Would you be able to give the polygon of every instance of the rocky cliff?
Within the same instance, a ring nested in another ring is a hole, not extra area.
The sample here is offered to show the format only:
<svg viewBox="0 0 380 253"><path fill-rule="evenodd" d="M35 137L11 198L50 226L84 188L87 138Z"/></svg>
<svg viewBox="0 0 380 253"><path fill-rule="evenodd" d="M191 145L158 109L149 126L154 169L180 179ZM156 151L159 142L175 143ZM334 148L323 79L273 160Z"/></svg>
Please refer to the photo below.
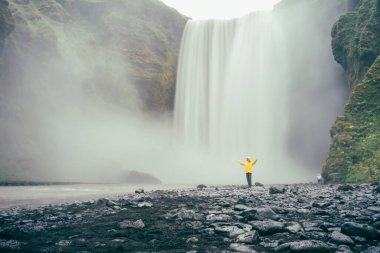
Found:
<svg viewBox="0 0 380 253"><path fill-rule="evenodd" d="M331 136L332 140L327 160L323 168L323 174L330 180L350 182L380 181L380 55L380 0L361 0L354 11L341 16L332 29L332 46L334 57L345 69L351 89L350 97L346 105L344 114L337 119L331 130Z"/></svg>
<svg viewBox="0 0 380 253"><path fill-rule="evenodd" d="M125 69L128 77L128 81L135 84L145 108L152 110L167 110L171 108L174 94L177 58L183 29L187 19L174 10L157 0L115 0L111 1L105 0L48 0L44 1L34 0L9 0L9 7L16 20L16 27L10 38L9 48L21 55L32 55L31 57L40 61L42 57L51 58L62 53L62 47L69 47L69 43L87 44L87 48L92 47L101 52L106 47L113 53L117 54L119 58L127 63ZM114 93L123 93L123 87L117 89ZM74 42L69 36L74 37L78 40ZM83 54L93 54L84 51ZM14 53L9 57L14 58Z"/></svg>
<svg viewBox="0 0 380 253"><path fill-rule="evenodd" d="M4 43L6 38L13 29L14 27L14 22L13 17L9 9L8 8L8 2L5 0L0 0L0 56L2 51ZM1 69L1 59L0 61L0 71ZM1 75L1 70L0 73Z"/></svg>

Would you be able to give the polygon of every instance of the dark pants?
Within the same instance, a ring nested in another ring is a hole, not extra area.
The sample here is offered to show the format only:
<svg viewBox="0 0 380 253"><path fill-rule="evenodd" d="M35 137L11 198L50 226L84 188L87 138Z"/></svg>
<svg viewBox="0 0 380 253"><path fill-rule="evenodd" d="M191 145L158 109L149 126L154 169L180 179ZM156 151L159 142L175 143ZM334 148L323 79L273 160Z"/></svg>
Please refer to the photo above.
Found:
<svg viewBox="0 0 380 253"><path fill-rule="evenodd" d="M251 188L252 184L252 173L246 173L247 183L248 183L248 187Z"/></svg>

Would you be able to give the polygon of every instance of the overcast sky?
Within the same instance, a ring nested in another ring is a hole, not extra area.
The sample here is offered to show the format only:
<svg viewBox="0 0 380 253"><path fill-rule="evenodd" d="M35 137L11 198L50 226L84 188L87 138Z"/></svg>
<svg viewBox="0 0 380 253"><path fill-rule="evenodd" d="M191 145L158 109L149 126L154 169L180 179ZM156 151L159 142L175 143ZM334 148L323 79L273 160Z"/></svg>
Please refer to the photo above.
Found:
<svg viewBox="0 0 380 253"><path fill-rule="evenodd" d="M225 19L242 16L253 11L260 10L271 9L275 3L279 2L281 0L160 0L168 5L176 9L181 13L185 15L194 19Z"/></svg>

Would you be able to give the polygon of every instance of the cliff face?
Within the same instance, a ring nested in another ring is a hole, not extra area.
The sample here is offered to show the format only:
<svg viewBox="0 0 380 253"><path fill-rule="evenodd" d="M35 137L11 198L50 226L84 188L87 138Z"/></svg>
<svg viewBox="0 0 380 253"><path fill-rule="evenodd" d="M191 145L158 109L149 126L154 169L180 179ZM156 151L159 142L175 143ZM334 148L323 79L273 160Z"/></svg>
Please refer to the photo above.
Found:
<svg viewBox="0 0 380 253"><path fill-rule="evenodd" d="M380 180L380 55L380 0L361 0L357 5L356 10L342 16L335 24L332 30L332 46L334 57L345 69L351 88L351 93L343 115L337 119L331 130L332 141L326 162L323 168L324 175L330 180L336 180L344 182L360 182Z"/></svg>
<svg viewBox="0 0 380 253"><path fill-rule="evenodd" d="M62 53L62 47L68 47L75 43L86 44L87 49L91 47L99 52L105 48L118 55L118 60L127 62L125 69L128 81L136 85L139 95L145 107L151 110L167 110L171 108L174 94L177 58L183 29L187 19L174 10L166 6L157 0L115 0L111 1L105 0L94 1L88 0L10 0L10 9L16 20L16 30L11 34L9 49L13 51L8 58L13 58L16 53L21 59L26 55L42 61L44 57L49 59ZM114 93L123 93L123 87L119 87ZM83 54L94 54L86 51L82 50Z"/></svg>
<svg viewBox="0 0 380 253"><path fill-rule="evenodd" d="M3 49L4 43L6 38L13 29L14 27L14 21L11 13L9 9L8 8L8 2L5 0L1 0L0 3L0 56ZM0 70L2 69L1 66L1 60L0 63Z"/></svg>
<svg viewBox="0 0 380 253"><path fill-rule="evenodd" d="M136 137L135 125L150 113L156 115L156 110L166 112L171 109L174 94L177 59L181 37L187 18L157 0L9 0L8 8L3 0L0 0L0 44L3 37L11 31L11 26L2 24L11 24L11 13L14 19L14 29L9 35L4 44L0 83L0 180L57 180L66 177L69 173L57 167L70 167L93 168L88 164L63 165L64 161L85 160L74 158L76 152L70 152L75 148L66 146L93 132L94 127L101 126L123 125L120 143L128 143L132 138L139 139L143 136ZM126 157L105 160L120 160L127 169L134 169ZM88 141L93 141L99 136L111 136L113 129L104 134L94 133L94 137L88 137ZM95 143L85 147L97 146L99 150L108 144ZM79 144L81 152L85 148ZM65 132L68 136L62 137ZM76 133L79 137L73 137Z"/></svg>

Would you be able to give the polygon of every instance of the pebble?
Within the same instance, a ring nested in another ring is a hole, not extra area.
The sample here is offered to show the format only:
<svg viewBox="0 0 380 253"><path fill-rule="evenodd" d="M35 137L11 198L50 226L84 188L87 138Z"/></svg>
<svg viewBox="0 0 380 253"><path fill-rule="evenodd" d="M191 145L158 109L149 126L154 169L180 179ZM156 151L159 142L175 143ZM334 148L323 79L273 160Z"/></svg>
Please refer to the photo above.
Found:
<svg viewBox="0 0 380 253"><path fill-rule="evenodd" d="M354 241L348 236L337 231L334 231L330 236L331 238L331 242L340 245L340 244L353 245L354 243Z"/></svg>
<svg viewBox="0 0 380 253"><path fill-rule="evenodd" d="M345 222L341 228L341 232L347 235L357 236L361 236L367 238L365 239L373 240L377 238L378 238L378 231L374 228L366 224L365 225L353 222Z"/></svg>
<svg viewBox="0 0 380 253"><path fill-rule="evenodd" d="M144 228L145 226L144 222L140 219L139 220L133 221L129 220L125 220L119 223L119 225L121 229L130 228Z"/></svg>

